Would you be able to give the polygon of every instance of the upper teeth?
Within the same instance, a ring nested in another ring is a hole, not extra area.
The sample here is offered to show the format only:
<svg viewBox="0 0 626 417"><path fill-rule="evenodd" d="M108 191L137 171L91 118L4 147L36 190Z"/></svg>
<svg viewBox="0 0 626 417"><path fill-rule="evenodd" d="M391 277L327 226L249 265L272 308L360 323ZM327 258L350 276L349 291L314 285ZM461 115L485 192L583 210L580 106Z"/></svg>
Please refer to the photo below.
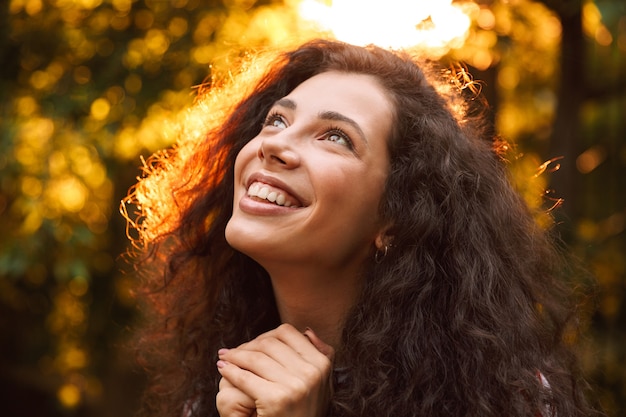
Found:
<svg viewBox="0 0 626 417"><path fill-rule="evenodd" d="M295 206L295 204L288 200L286 196L282 192L278 191L263 183L255 182L249 188L247 194L251 197L255 197L267 200L278 205L288 207Z"/></svg>

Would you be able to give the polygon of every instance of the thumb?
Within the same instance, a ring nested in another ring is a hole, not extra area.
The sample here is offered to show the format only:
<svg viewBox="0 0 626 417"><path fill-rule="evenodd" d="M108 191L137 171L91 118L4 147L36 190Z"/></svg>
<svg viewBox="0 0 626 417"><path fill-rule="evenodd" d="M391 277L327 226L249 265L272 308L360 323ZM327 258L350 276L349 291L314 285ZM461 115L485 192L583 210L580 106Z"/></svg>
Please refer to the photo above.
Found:
<svg viewBox="0 0 626 417"><path fill-rule="evenodd" d="M335 353L333 346L327 344L320 339L314 332L311 328L307 327L304 332L304 334L317 349L320 353L324 354L332 363Z"/></svg>

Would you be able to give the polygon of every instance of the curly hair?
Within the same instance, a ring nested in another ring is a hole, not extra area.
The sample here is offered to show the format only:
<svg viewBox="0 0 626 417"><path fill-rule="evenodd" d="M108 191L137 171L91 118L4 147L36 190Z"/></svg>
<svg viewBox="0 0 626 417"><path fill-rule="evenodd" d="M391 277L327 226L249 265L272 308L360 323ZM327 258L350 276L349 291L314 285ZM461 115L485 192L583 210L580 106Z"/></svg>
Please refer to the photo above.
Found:
<svg viewBox="0 0 626 417"><path fill-rule="evenodd" d="M316 40L276 57L263 76L251 79L245 75L266 67L256 59L236 80L204 90L182 124L177 146L153 156L144 166L145 174L126 199L137 207L137 218L128 221L136 231L137 267L144 279L139 294L149 312L136 346L150 379L142 411L149 416L218 415L214 404L220 377L214 366L220 346L236 346L280 324L268 273L257 263L228 245L223 234L233 209L234 161L241 148L259 133L262 122L273 103L316 74L332 70L373 75L393 99L396 120L389 145L390 169L379 211L391 225L392 248L382 262L369 261L363 268L363 290L346 319L338 355L341 368L336 369L330 416L537 416L587 416L593 412L585 400L585 384L576 368L575 356L565 337L576 327L572 308L565 303L563 252L552 236L536 224L532 213L511 185L503 159L481 125L482 118L474 117L456 82L404 52L393 52L373 46L362 48L335 41Z"/></svg>

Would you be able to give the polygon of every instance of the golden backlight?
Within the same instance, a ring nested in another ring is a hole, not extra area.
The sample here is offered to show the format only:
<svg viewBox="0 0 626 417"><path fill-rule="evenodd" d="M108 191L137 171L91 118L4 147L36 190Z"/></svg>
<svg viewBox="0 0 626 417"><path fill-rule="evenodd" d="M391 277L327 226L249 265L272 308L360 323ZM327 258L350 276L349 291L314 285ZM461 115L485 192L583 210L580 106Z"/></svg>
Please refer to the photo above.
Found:
<svg viewBox="0 0 626 417"><path fill-rule="evenodd" d="M452 48L460 47L468 36L470 21L467 8L475 4L451 2L453 0L334 0L329 4L316 0L303 0L300 6L300 15L304 19L318 24L321 29L330 31L336 39L358 45L375 44L382 47L399 48L417 48L429 50L432 55L442 55Z"/></svg>

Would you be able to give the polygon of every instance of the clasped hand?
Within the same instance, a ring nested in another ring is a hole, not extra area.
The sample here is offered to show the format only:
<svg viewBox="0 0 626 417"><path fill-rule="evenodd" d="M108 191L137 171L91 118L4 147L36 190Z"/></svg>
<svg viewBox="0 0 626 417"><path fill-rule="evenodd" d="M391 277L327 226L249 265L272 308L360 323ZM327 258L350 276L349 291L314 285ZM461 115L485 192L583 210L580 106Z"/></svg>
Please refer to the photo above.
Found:
<svg viewBox="0 0 626 417"><path fill-rule="evenodd" d="M303 334L289 324L283 325L233 349L222 349L218 352L219 358L217 364L221 377L216 403L220 417L322 417L327 411L330 401L332 385L330 381L334 351L332 347L324 343L308 328Z"/></svg>

